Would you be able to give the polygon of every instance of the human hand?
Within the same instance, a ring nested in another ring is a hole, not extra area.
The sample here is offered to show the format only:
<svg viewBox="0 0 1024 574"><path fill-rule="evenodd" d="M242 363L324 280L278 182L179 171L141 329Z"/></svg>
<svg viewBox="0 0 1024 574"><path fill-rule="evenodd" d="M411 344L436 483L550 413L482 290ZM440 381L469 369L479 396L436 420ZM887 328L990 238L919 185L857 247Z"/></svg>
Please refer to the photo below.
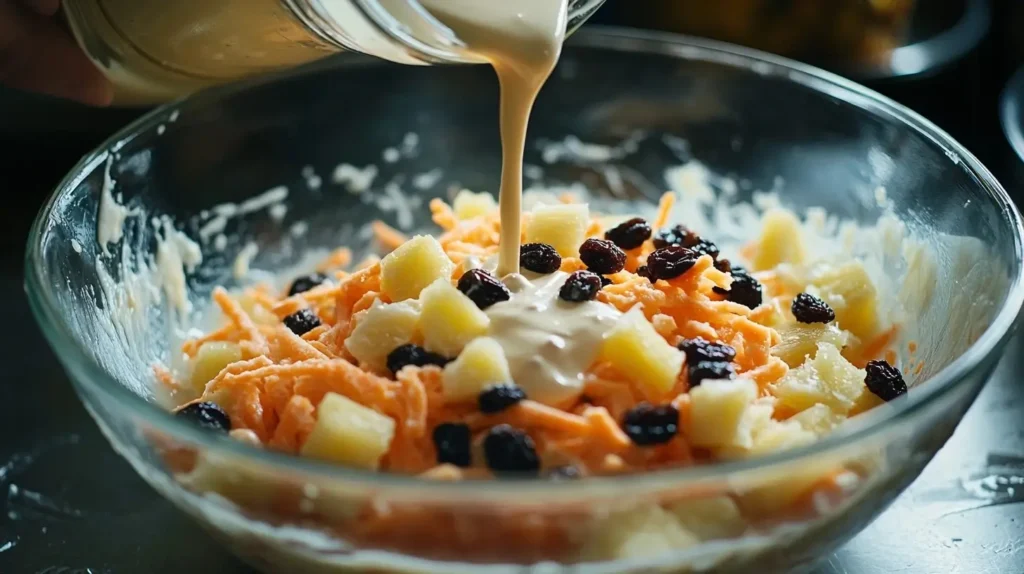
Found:
<svg viewBox="0 0 1024 574"><path fill-rule="evenodd" d="M25 91L46 94L96 106L109 105L113 98L113 89L110 83L96 68L81 50L73 38L55 16L61 0L0 0L0 84Z"/></svg>

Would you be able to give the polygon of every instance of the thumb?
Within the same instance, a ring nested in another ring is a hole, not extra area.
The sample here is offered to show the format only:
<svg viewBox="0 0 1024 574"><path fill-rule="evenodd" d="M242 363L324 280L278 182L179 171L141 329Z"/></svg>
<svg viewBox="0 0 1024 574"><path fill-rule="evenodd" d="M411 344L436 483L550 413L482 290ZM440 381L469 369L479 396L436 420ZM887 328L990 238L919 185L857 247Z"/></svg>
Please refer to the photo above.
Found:
<svg viewBox="0 0 1024 574"><path fill-rule="evenodd" d="M74 100L91 105L102 106L109 105L113 98L113 89L109 82L95 67L83 53L68 32L58 25L57 21L28 11L9 0L0 0L0 83L13 88Z"/></svg>

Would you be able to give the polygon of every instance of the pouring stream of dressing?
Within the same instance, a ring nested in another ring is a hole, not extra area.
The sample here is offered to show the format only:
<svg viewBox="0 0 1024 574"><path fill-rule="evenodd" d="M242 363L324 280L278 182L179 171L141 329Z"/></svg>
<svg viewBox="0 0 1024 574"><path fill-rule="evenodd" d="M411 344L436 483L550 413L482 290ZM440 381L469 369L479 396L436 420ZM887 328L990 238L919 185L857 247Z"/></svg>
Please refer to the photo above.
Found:
<svg viewBox="0 0 1024 574"><path fill-rule="evenodd" d="M501 223L500 247L497 275L503 277L519 271L523 166L527 127L532 109L538 93L552 72L560 56L567 23L568 0L518 0L514 1L448 0L423 0L422 4L438 19L454 31L466 44L465 52L474 59L492 64L500 81L500 128L502 144L502 173L499 199Z"/></svg>

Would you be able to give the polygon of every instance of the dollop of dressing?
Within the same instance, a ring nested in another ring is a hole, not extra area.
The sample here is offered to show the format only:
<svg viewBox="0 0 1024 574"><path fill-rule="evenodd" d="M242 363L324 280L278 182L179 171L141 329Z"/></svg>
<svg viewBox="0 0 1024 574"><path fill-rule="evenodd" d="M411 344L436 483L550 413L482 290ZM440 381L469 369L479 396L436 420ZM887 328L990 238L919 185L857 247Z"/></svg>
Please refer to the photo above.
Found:
<svg viewBox="0 0 1024 574"><path fill-rule="evenodd" d="M622 313L609 305L595 301L572 303L558 299L559 291L568 277L567 273L558 272L532 278L516 273L505 276L503 281L513 294L510 300L492 306L485 311L491 320L489 335L498 341L505 352L513 379L527 394L530 399L551 405L561 405L582 394L584 384L584 373L596 359L605 335L615 324Z"/></svg>

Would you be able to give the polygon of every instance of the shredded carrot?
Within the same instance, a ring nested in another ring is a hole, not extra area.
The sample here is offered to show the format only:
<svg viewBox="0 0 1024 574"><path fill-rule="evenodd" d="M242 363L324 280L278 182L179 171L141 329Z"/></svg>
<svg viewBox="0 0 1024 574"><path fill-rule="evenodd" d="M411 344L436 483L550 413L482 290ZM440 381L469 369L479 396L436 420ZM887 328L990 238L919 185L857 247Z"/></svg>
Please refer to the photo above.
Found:
<svg viewBox="0 0 1024 574"><path fill-rule="evenodd" d="M377 242L387 251L391 251L399 247L407 241L408 237L399 231L380 220L375 220L372 224L372 230Z"/></svg>
<svg viewBox="0 0 1024 574"><path fill-rule="evenodd" d="M652 226L653 229L660 229L666 226L669 219L676 200L676 197L674 193L666 193L661 196L659 203L657 215Z"/></svg>

